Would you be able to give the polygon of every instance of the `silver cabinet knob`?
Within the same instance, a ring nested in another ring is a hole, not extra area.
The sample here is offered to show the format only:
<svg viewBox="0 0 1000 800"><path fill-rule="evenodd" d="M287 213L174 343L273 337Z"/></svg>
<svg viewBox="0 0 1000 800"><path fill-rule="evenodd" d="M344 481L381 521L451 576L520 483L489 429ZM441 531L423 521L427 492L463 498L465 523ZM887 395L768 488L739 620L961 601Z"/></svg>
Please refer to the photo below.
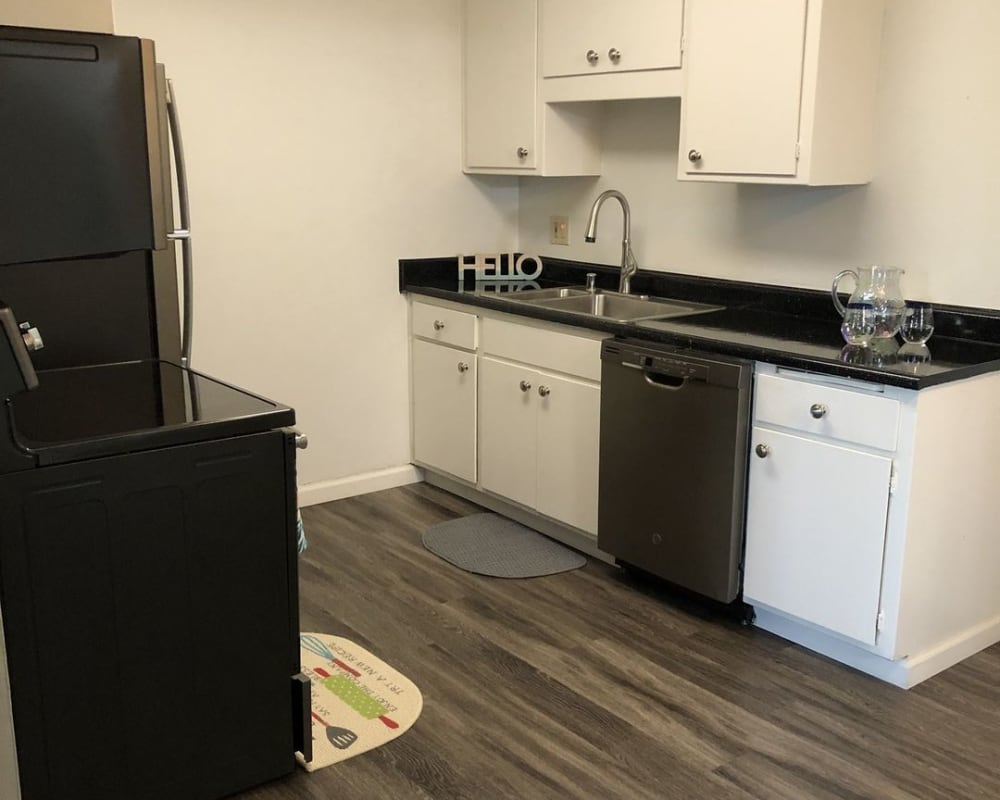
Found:
<svg viewBox="0 0 1000 800"><path fill-rule="evenodd" d="M550 388L541 384L538 388L538 394L542 397L547 397L550 393Z"/></svg>
<svg viewBox="0 0 1000 800"><path fill-rule="evenodd" d="M616 64L620 61L621 57L621 52L616 48L611 48L608 52L608 56L611 61Z"/></svg>
<svg viewBox="0 0 1000 800"><path fill-rule="evenodd" d="M522 146L517 148L517 156L522 159L527 157L529 154L529 149Z"/></svg>
<svg viewBox="0 0 1000 800"><path fill-rule="evenodd" d="M522 392L529 392L532 387L530 382L523 380L520 383L520 388Z"/></svg>
<svg viewBox="0 0 1000 800"><path fill-rule="evenodd" d="M599 61L599 55L597 51L591 49L587 51L586 57L588 62L592 65L596 65Z"/></svg>
<svg viewBox="0 0 1000 800"><path fill-rule="evenodd" d="M465 362L458 362L457 368L459 373L463 373L467 372L469 368L469 364Z"/></svg>
<svg viewBox="0 0 1000 800"><path fill-rule="evenodd" d="M755 449L756 455L760 458L766 458L769 454L769 447L765 444L758 444Z"/></svg>
<svg viewBox="0 0 1000 800"><path fill-rule="evenodd" d="M690 162L695 163L699 162L702 158L702 154L695 149L690 149L687 155Z"/></svg>
<svg viewBox="0 0 1000 800"><path fill-rule="evenodd" d="M307 449L308 445L308 437L304 434L299 433L295 434L294 443L296 448L302 450Z"/></svg>
<svg viewBox="0 0 1000 800"><path fill-rule="evenodd" d="M810 413L813 418L817 419L821 419L827 414L828 410L826 406L822 404L813 404L810 408Z"/></svg>
<svg viewBox="0 0 1000 800"><path fill-rule="evenodd" d="M442 330L445 326L445 322L440 320L435 320L433 324L434 329L438 331Z"/></svg>

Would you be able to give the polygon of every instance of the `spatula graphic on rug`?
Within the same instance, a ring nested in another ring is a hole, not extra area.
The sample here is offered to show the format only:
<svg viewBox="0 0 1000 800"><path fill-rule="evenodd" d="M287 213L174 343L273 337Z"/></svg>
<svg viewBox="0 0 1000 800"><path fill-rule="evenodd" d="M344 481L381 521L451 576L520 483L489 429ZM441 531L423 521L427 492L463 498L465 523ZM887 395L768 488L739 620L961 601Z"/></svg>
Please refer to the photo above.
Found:
<svg viewBox="0 0 1000 800"><path fill-rule="evenodd" d="M352 745L358 738L356 733L345 728L330 725L317 714L314 712L310 715L320 723L325 726L327 738L331 745L342 750L346 749Z"/></svg>

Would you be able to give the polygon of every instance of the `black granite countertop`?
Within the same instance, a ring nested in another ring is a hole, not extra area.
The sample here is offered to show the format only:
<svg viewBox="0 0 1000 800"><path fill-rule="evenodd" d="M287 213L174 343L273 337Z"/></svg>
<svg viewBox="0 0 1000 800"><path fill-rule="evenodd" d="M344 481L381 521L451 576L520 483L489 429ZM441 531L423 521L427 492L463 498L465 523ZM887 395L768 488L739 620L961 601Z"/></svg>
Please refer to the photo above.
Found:
<svg viewBox="0 0 1000 800"><path fill-rule="evenodd" d="M557 286L584 286L586 272L597 272L597 287L609 290L617 289L618 268L544 257L542 276L532 282L486 283L458 279L457 261L453 258L405 259L399 261L399 290L515 314L689 349L736 356L824 374L837 375L915 390L1000 370L1000 311L934 304L935 333L926 346L902 345L896 338L878 341L867 347L846 347L840 333L840 319L827 292L641 270L632 280L632 292L722 306L721 310L662 320L650 320L622 323L510 300L512 293Z"/></svg>

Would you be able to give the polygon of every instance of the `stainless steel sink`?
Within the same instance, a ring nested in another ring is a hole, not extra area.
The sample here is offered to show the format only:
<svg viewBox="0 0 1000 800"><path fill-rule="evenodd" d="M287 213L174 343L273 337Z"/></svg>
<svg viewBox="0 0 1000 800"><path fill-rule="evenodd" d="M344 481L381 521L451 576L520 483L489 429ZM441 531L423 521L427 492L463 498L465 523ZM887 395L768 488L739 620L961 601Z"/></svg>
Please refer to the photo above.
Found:
<svg viewBox="0 0 1000 800"><path fill-rule="evenodd" d="M702 313L717 310L721 307L683 301L635 296L608 292L592 294L584 292L570 296L561 296L539 301L537 305L551 309L574 313L620 322L627 322L646 319L658 319Z"/></svg>
<svg viewBox="0 0 1000 800"><path fill-rule="evenodd" d="M584 296L589 294L585 288L565 287L555 287L547 289L535 289L509 293L502 295L504 299L516 302L535 303L557 299Z"/></svg>

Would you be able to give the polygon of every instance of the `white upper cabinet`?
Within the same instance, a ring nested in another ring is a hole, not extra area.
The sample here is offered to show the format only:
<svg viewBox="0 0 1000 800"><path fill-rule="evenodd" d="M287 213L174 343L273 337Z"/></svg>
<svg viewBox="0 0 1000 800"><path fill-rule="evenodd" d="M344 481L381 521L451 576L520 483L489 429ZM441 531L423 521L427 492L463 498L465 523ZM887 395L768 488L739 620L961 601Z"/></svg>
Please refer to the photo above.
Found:
<svg viewBox="0 0 1000 800"><path fill-rule="evenodd" d="M539 0L541 87L543 100L552 103L679 96L681 87L682 36L684 0Z"/></svg>
<svg viewBox="0 0 1000 800"><path fill-rule="evenodd" d="M883 0L688 0L685 12L685 66L678 175L681 179L820 185L853 184L870 182L873 169L873 139Z"/></svg>
<svg viewBox="0 0 1000 800"><path fill-rule="evenodd" d="M538 93L538 0L465 0L464 35L464 149L463 168L468 173L564 175L595 175L600 173L600 138L603 115L599 107L585 104L550 104L543 102Z"/></svg>
<svg viewBox="0 0 1000 800"><path fill-rule="evenodd" d="M469 169L485 167L522 169L536 167L536 0L507 0L501 3L490 0L467 0L465 19L465 166Z"/></svg>
<svg viewBox="0 0 1000 800"><path fill-rule="evenodd" d="M674 68L681 65L681 35L683 0L540 0L540 16L542 32L542 74L545 78L612 72Z"/></svg>

